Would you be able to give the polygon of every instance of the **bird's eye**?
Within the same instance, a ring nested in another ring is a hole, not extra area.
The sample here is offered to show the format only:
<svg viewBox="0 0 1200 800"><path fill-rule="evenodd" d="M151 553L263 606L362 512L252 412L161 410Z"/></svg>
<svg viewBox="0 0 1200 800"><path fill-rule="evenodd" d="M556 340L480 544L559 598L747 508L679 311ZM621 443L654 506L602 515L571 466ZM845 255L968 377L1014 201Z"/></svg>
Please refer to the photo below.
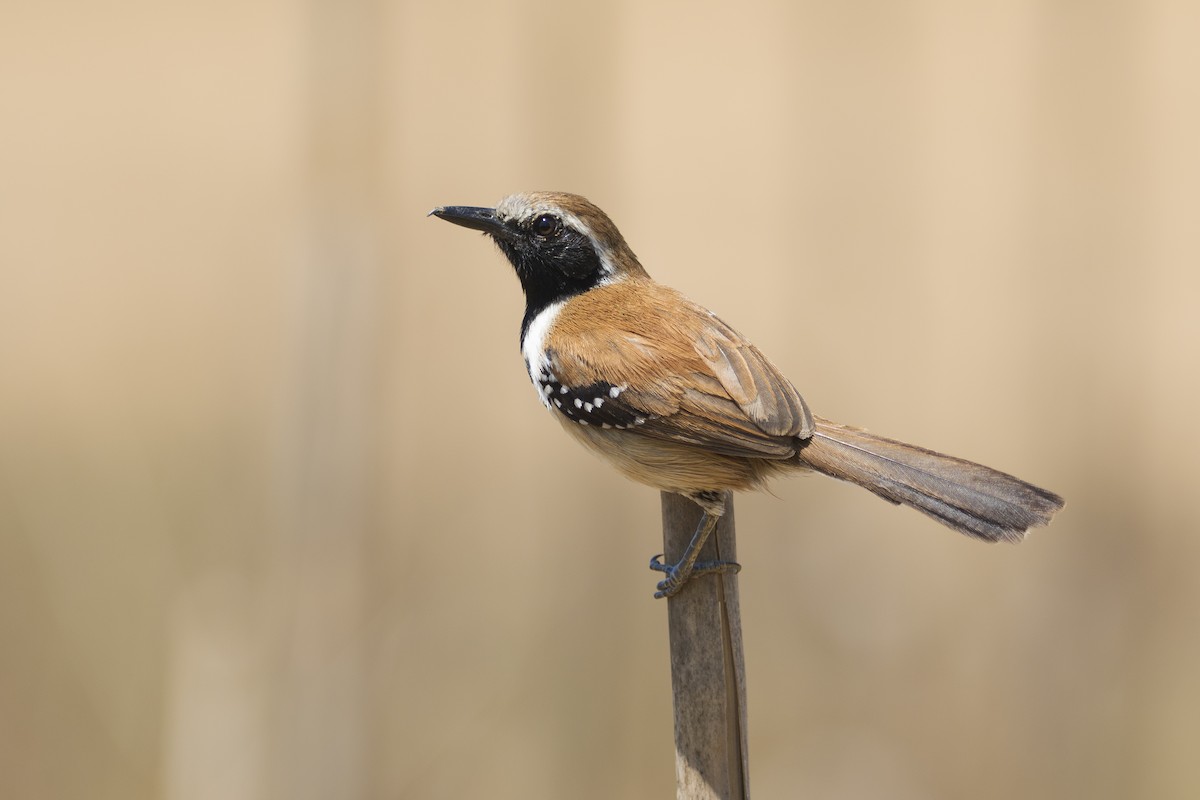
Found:
<svg viewBox="0 0 1200 800"><path fill-rule="evenodd" d="M534 219L531 229L537 236L548 237L554 234L557 230L559 226L559 222L558 218L551 214L543 214Z"/></svg>

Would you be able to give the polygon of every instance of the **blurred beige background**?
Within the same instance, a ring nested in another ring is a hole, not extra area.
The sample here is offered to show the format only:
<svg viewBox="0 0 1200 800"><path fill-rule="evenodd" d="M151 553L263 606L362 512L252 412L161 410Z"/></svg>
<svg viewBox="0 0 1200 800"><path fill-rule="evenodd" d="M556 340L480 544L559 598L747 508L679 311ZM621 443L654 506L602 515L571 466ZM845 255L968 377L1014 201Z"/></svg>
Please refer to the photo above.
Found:
<svg viewBox="0 0 1200 800"><path fill-rule="evenodd" d="M715 309L769 352L820 414L992 464L1064 493L1069 505L1054 526L1019 547L984 547L852 488L812 477L737 501L750 698L752 784L762 798L1192 798L1200 795L1200 512L1196 503L1200 320L1200 6L1191 2L482 3L216 2L10 3L0 34L0 796L14 798L657 798L674 792L665 613L645 564L659 544L657 494L624 481L566 439L536 402L517 349L520 289L498 252L479 237L423 216L439 203L489 204L515 189L555 188L585 193L611 213L652 274Z"/></svg>

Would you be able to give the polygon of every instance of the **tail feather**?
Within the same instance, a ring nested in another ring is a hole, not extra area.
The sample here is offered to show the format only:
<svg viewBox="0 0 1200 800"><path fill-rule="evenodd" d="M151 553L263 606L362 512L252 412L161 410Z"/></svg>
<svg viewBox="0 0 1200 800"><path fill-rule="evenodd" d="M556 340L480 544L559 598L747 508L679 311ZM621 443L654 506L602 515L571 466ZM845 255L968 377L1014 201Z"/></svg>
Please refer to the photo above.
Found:
<svg viewBox="0 0 1200 800"><path fill-rule="evenodd" d="M1062 497L1007 474L978 464L886 438L817 418L813 435L801 448L798 457L802 463L830 476L855 483L894 503L911 506L955 530L988 541L1020 541L1028 529L1047 524L1064 503Z"/></svg>

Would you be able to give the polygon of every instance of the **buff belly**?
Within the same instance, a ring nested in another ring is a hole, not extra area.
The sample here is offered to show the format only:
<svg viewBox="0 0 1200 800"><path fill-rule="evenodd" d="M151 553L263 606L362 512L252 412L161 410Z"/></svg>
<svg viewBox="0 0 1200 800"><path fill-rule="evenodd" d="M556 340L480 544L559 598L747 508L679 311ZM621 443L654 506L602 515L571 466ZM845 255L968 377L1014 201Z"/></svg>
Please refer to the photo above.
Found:
<svg viewBox="0 0 1200 800"><path fill-rule="evenodd" d="M729 456L710 452L700 447L651 437L638 432L607 429L581 425L560 415L556 415L566 431L591 450L604 458L625 476L637 482L662 490L688 495L704 491L760 489L771 478L782 473L803 470L796 460L776 460Z"/></svg>

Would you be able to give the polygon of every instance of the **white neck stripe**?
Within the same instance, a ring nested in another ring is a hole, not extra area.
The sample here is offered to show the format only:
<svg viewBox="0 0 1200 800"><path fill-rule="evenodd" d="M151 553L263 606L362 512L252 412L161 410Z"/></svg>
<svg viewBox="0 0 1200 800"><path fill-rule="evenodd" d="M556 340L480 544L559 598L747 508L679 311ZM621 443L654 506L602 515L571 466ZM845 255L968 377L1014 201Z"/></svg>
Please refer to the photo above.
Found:
<svg viewBox="0 0 1200 800"><path fill-rule="evenodd" d="M532 381L543 404L549 407L550 401L540 390L539 379L551 371L545 351L545 342L556 318L566 301L561 300L547 306L536 315L527 328L522 345L522 352Z"/></svg>

